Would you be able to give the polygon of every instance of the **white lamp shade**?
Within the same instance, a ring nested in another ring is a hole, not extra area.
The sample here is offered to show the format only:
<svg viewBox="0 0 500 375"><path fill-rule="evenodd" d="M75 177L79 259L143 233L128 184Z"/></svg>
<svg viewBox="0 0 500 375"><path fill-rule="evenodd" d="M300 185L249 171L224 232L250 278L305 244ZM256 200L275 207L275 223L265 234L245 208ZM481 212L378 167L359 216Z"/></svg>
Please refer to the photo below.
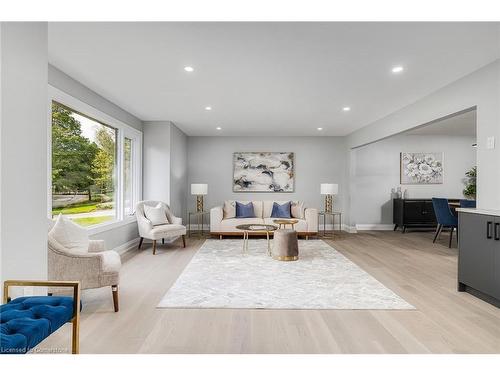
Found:
<svg viewBox="0 0 500 375"><path fill-rule="evenodd" d="M322 183L321 186L321 194L324 195L333 195L338 193L338 184Z"/></svg>
<svg viewBox="0 0 500 375"><path fill-rule="evenodd" d="M206 184L191 184L191 194L194 195L207 195L208 189L208 185Z"/></svg>

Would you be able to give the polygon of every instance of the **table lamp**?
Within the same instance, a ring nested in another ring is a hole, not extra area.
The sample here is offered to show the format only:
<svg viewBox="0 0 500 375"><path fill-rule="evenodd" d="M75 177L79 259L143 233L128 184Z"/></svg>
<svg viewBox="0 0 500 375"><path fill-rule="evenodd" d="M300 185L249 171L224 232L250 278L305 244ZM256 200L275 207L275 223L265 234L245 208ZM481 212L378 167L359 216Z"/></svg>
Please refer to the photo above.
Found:
<svg viewBox="0 0 500 375"><path fill-rule="evenodd" d="M330 213L334 212L333 211L333 195L337 194L338 192L338 184L326 183L322 183L321 186L321 194L326 196L325 197L325 212Z"/></svg>
<svg viewBox="0 0 500 375"><path fill-rule="evenodd" d="M203 195L207 195L208 189L208 185L206 184L191 184L191 194L197 196L196 204L196 208L197 212L203 212Z"/></svg>

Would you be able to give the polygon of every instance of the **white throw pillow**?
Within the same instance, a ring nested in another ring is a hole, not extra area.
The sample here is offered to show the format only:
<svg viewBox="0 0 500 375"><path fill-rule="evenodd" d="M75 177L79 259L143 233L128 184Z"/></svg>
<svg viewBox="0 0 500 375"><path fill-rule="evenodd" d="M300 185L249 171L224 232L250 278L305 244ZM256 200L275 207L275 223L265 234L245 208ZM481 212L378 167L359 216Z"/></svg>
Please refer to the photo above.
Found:
<svg viewBox="0 0 500 375"><path fill-rule="evenodd" d="M223 218L226 219L235 218L236 214L236 206L235 201L226 201L224 202L223 213Z"/></svg>
<svg viewBox="0 0 500 375"><path fill-rule="evenodd" d="M70 252L83 254L88 252L89 240L87 230L66 218L60 213L53 227L49 232L49 236L59 243L62 247Z"/></svg>
<svg viewBox="0 0 500 375"><path fill-rule="evenodd" d="M300 219L304 219L304 203L299 201L298 201L293 202L292 200L291 207L291 216L294 218Z"/></svg>
<svg viewBox="0 0 500 375"><path fill-rule="evenodd" d="M148 206L149 205L144 205L144 210L146 218L150 220L153 226L168 224L169 224L166 211L162 204L160 202L156 207Z"/></svg>

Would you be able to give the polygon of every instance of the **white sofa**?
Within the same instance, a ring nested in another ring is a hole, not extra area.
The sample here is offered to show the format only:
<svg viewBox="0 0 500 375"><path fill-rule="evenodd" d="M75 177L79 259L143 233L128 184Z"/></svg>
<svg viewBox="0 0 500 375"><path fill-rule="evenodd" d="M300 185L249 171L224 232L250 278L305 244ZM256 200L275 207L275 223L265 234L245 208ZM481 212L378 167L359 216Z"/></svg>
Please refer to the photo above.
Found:
<svg viewBox="0 0 500 375"><path fill-rule="evenodd" d="M271 217L273 202L280 204L286 203L288 201L251 201L253 203L255 218L235 218L228 216L227 205L236 201L225 201L224 205L215 207L210 210L210 231L212 235L218 235L220 239L224 236L241 235L242 232L236 228L237 225L244 224L274 224L273 222L276 218ZM306 208L305 205L299 216L291 218L300 221L294 227L300 236L307 237L317 235L318 231L318 210L314 208ZM247 205L250 201L238 201ZM300 205L301 202L292 202Z"/></svg>

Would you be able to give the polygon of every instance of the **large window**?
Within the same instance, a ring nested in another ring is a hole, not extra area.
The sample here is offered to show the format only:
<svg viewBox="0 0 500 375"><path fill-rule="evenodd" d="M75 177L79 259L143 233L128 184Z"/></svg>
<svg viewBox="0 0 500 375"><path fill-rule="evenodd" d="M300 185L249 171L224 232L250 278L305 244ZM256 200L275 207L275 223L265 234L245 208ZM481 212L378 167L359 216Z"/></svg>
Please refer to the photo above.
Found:
<svg viewBox="0 0 500 375"><path fill-rule="evenodd" d="M86 113L81 109L77 109L68 104L52 100L51 133L51 217L62 214L81 226L96 227L133 218L135 204L140 198L140 152L140 132L111 119L96 119L95 113ZM89 107L88 112L94 112Z"/></svg>
<svg viewBox="0 0 500 375"><path fill-rule="evenodd" d="M52 214L57 215L61 213L82 226L89 226L103 223L116 219L116 199L115 195L116 171L116 145L117 133L116 129L85 116L57 102L52 102Z"/></svg>

